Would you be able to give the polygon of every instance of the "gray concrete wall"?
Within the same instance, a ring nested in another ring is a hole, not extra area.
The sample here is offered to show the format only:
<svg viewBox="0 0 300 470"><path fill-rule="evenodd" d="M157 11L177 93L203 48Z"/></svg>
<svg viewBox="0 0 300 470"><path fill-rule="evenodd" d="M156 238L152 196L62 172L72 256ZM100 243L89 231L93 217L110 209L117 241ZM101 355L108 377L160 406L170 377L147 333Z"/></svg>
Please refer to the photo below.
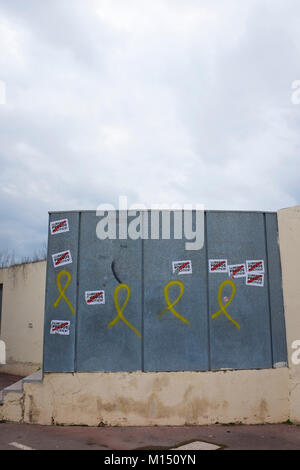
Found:
<svg viewBox="0 0 300 470"><path fill-rule="evenodd" d="M232 370L213 372L160 372L72 373L53 373L45 374L43 383L28 383L24 385L24 395L7 398L0 410L0 418L43 424L83 424L96 426L102 423L109 425L168 425L223 423L275 423L289 420L300 424L300 290L299 286L300 246L300 206L292 208L284 209L278 212L279 235L288 355L288 367L256 370ZM294 346L298 340L298 349Z"/></svg>

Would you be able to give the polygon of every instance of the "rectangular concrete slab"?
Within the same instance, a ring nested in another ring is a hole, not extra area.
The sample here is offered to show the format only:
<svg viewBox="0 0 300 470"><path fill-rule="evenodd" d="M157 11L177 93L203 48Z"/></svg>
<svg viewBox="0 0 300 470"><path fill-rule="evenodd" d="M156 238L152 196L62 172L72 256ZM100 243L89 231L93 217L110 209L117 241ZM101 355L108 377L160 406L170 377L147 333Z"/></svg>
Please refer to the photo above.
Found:
<svg viewBox="0 0 300 470"><path fill-rule="evenodd" d="M187 249L186 226L181 222L183 238L177 237L174 228L175 212L170 213L170 234L166 236L166 225L161 223L168 216L167 212L158 211L159 231L155 232L155 225L149 212L128 214L122 233L120 222L125 213L109 212L115 219L115 230L103 240L99 238L97 231L105 220L93 211L50 213L44 339L44 372L59 372L178 371L192 371L230 369L259 369L284 366L286 362L286 348L280 260L277 236L277 215L272 213L206 211L203 220L204 245L198 250ZM252 277L247 285L245 277L229 276L228 271L208 267L213 260L226 261L228 265L253 265ZM262 278L256 270L261 261L263 262L263 284L256 285ZM193 216L193 228L196 232L195 212ZM71 254L72 262L64 263ZM87 295L91 296L93 302L87 301ZM53 325L55 319L59 324Z"/></svg>
<svg viewBox="0 0 300 470"><path fill-rule="evenodd" d="M141 370L142 364L142 348L141 279L142 275L141 266L141 240L129 240L109 239L101 240L97 237L96 228L101 218L96 216L95 212L85 212L81 214L80 235L80 247L78 281L78 302L76 352L76 371L107 371L112 372ZM85 296L86 292L104 290L105 303L87 303ZM115 222L119 224L119 217Z"/></svg>
<svg viewBox="0 0 300 470"><path fill-rule="evenodd" d="M232 280L227 273L213 273L209 274L208 282L209 298L209 307L211 368L216 370L222 368L245 369L272 367L271 333L270 328L270 312L268 282L268 275L266 272L264 287L247 286L245 278L237 278ZM267 264L264 217L264 213L220 212L207 212L207 235L208 259L226 259L229 264L242 264L249 260L263 260L265 265Z"/></svg>
<svg viewBox="0 0 300 470"><path fill-rule="evenodd" d="M270 314L272 342L273 366L275 367L282 366L287 364L287 352L283 298L282 280L280 254L278 238L278 231L277 214L270 214L265 214L266 228L266 240L268 259L268 284L270 296Z"/></svg>
<svg viewBox="0 0 300 470"><path fill-rule="evenodd" d="M48 238L48 255L47 262L46 285L44 335L43 368L45 372L74 372L75 354L76 316L77 306L77 264L79 249L79 212L62 212L60 213L51 213L49 217ZM69 335L58 334L60 330L56 330L55 334L50 334L51 324L54 320L59 321L63 324L69 321ZM57 231L51 234L51 222L59 221L64 219L68 220L69 231ZM63 256L68 250L71 254L72 263L64 264L67 257L63 259ZM63 253L56 260L57 266L54 265L53 258L57 253Z"/></svg>
<svg viewBox="0 0 300 470"><path fill-rule="evenodd" d="M171 240L145 240L143 244L144 284L144 371L151 371L208 370L208 338L207 315L207 289L206 252L204 247L200 250L186 250L186 240L174 240L173 217L171 217ZM180 268L187 262L191 263L191 273L181 274ZM174 261L183 263L174 272L173 267Z"/></svg>

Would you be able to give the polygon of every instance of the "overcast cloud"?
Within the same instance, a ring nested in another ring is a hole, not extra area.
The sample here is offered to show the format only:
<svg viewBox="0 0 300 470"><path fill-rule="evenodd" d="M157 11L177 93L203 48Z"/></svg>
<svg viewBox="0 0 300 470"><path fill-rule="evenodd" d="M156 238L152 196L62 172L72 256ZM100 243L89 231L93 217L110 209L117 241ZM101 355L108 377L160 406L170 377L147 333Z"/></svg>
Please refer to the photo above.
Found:
<svg viewBox="0 0 300 470"><path fill-rule="evenodd" d="M206 209L245 210L275 210L300 203L300 170L299 145L300 104L292 104L292 83L300 78L300 0L43 0L0 0L0 78L5 84L7 104L0 105L0 190L1 206L0 251L13 250L20 255L29 255L47 239L48 210L96 209L101 202L117 204L119 195L127 195L130 203L203 203Z"/></svg>

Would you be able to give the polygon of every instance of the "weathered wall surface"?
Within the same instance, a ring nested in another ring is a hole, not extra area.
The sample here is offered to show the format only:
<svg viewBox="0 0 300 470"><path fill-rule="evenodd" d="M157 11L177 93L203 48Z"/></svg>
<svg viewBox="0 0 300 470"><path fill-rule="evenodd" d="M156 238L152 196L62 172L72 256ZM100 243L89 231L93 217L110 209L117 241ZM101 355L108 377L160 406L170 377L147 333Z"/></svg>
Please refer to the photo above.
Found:
<svg viewBox="0 0 300 470"><path fill-rule="evenodd" d="M25 383L23 398L6 396L4 406L0 407L0 418L31 423L77 425L83 424L92 426L105 425L171 425L223 423L270 423L283 422L289 419L293 422L300 423L300 355L292 344L299 340L300 346L300 288L299 284L300 248L300 206L278 211L278 222L287 343L288 351L288 367L254 370L237 370L197 372L140 372L48 373L44 375L43 383Z"/></svg>
<svg viewBox="0 0 300 470"><path fill-rule="evenodd" d="M0 339L5 342L6 350L6 365L1 365L1 372L6 372L19 375L27 375L36 370L42 363L44 308L45 291L46 261L24 264L2 269L0 271L0 281L3 285L2 310L2 319L1 324Z"/></svg>
<svg viewBox="0 0 300 470"><path fill-rule="evenodd" d="M290 376L289 384L291 421L300 422L300 364L295 364L292 359L293 355L298 351L292 348L292 344L297 340L299 341L298 350L300 345L300 243L300 206L295 207L285 209L278 211L279 241L280 245L282 272L282 276L284 299L286 329Z"/></svg>
<svg viewBox="0 0 300 470"><path fill-rule="evenodd" d="M300 400L299 395L300 373L300 365L295 365L291 360L291 343L300 338L300 296L298 267L300 266L300 207L279 211L278 218L280 250L282 267L286 330L289 358L289 367L257 370L232 370L213 372L151 372L81 373L45 374L43 384L25 384L25 393L23 405L23 421L44 424L85 424L96 426L102 423L109 425L170 425L224 423L236 422L249 423L265 423L291 421L300 422Z"/></svg>
<svg viewBox="0 0 300 470"><path fill-rule="evenodd" d="M133 372L138 370L151 372L168 371L197 371L231 369L247 370L272 368L287 363L280 261L276 213L225 211L207 211L203 216L203 224L198 226L198 231L206 233L202 250L186 250L186 238L173 238L178 227L170 223L173 231L168 239L157 239L133 237L99 240L97 233L99 218L92 210L50 214L49 225L44 347L44 372ZM149 236L153 227L151 215L145 214L141 230ZM116 228L123 229L120 214L113 212L110 217L116 221ZM238 266L237 272L229 277L227 265ZM125 229L129 230L135 217L127 218ZM213 260L217 260L215 268L211 268ZM187 273L181 270L188 264ZM183 220L179 225L183 230ZM60 226L66 229L57 231Z"/></svg>
<svg viewBox="0 0 300 470"><path fill-rule="evenodd" d="M55 373L45 374L43 384L24 384L25 395L24 406L24 421L30 423L76 425L83 424L97 427L101 423L108 425L184 425L239 422L252 424L257 423L273 423L286 421L289 416L288 368L277 369L242 371L196 372L125 373Z"/></svg>
<svg viewBox="0 0 300 470"><path fill-rule="evenodd" d="M0 407L0 421L4 420L14 422L22 422L24 416L23 397L23 393L10 393L5 396L4 403Z"/></svg>

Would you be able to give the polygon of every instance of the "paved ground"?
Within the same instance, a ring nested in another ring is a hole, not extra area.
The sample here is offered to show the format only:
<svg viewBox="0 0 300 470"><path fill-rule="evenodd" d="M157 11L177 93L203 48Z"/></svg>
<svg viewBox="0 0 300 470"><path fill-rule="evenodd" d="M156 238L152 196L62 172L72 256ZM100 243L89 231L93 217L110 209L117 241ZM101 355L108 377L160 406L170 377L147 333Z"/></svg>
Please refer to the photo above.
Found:
<svg viewBox="0 0 300 470"><path fill-rule="evenodd" d="M300 425L285 424L269 425L229 425L162 427L109 427L61 426L46 426L10 423L0 423L0 450L17 450L23 446L39 450L134 450L145 449L150 450L169 449L180 446L193 441L202 441L220 446L224 449L237 450L259 450L263 449L270 450L300 450ZM0 374L0 389L10 385L22 377L3 374Z"/></svg>
<svg viewBox="0 0 300 470"><path fill-rule="evenodd" d="M169 449L174 448L192 441L202 441L221 446L226 449L236 450L240 449L245 450L295 450L300 449L300 426L284 424L276 425L235 425L231 426L215 425L211 426L149 427L112 427L94 428L81 426L67 427L62 427L7 423L0 423L0 450L18 449L10 443L16 443L38 450L136 450L144 449L149 450Z"/></svg>

